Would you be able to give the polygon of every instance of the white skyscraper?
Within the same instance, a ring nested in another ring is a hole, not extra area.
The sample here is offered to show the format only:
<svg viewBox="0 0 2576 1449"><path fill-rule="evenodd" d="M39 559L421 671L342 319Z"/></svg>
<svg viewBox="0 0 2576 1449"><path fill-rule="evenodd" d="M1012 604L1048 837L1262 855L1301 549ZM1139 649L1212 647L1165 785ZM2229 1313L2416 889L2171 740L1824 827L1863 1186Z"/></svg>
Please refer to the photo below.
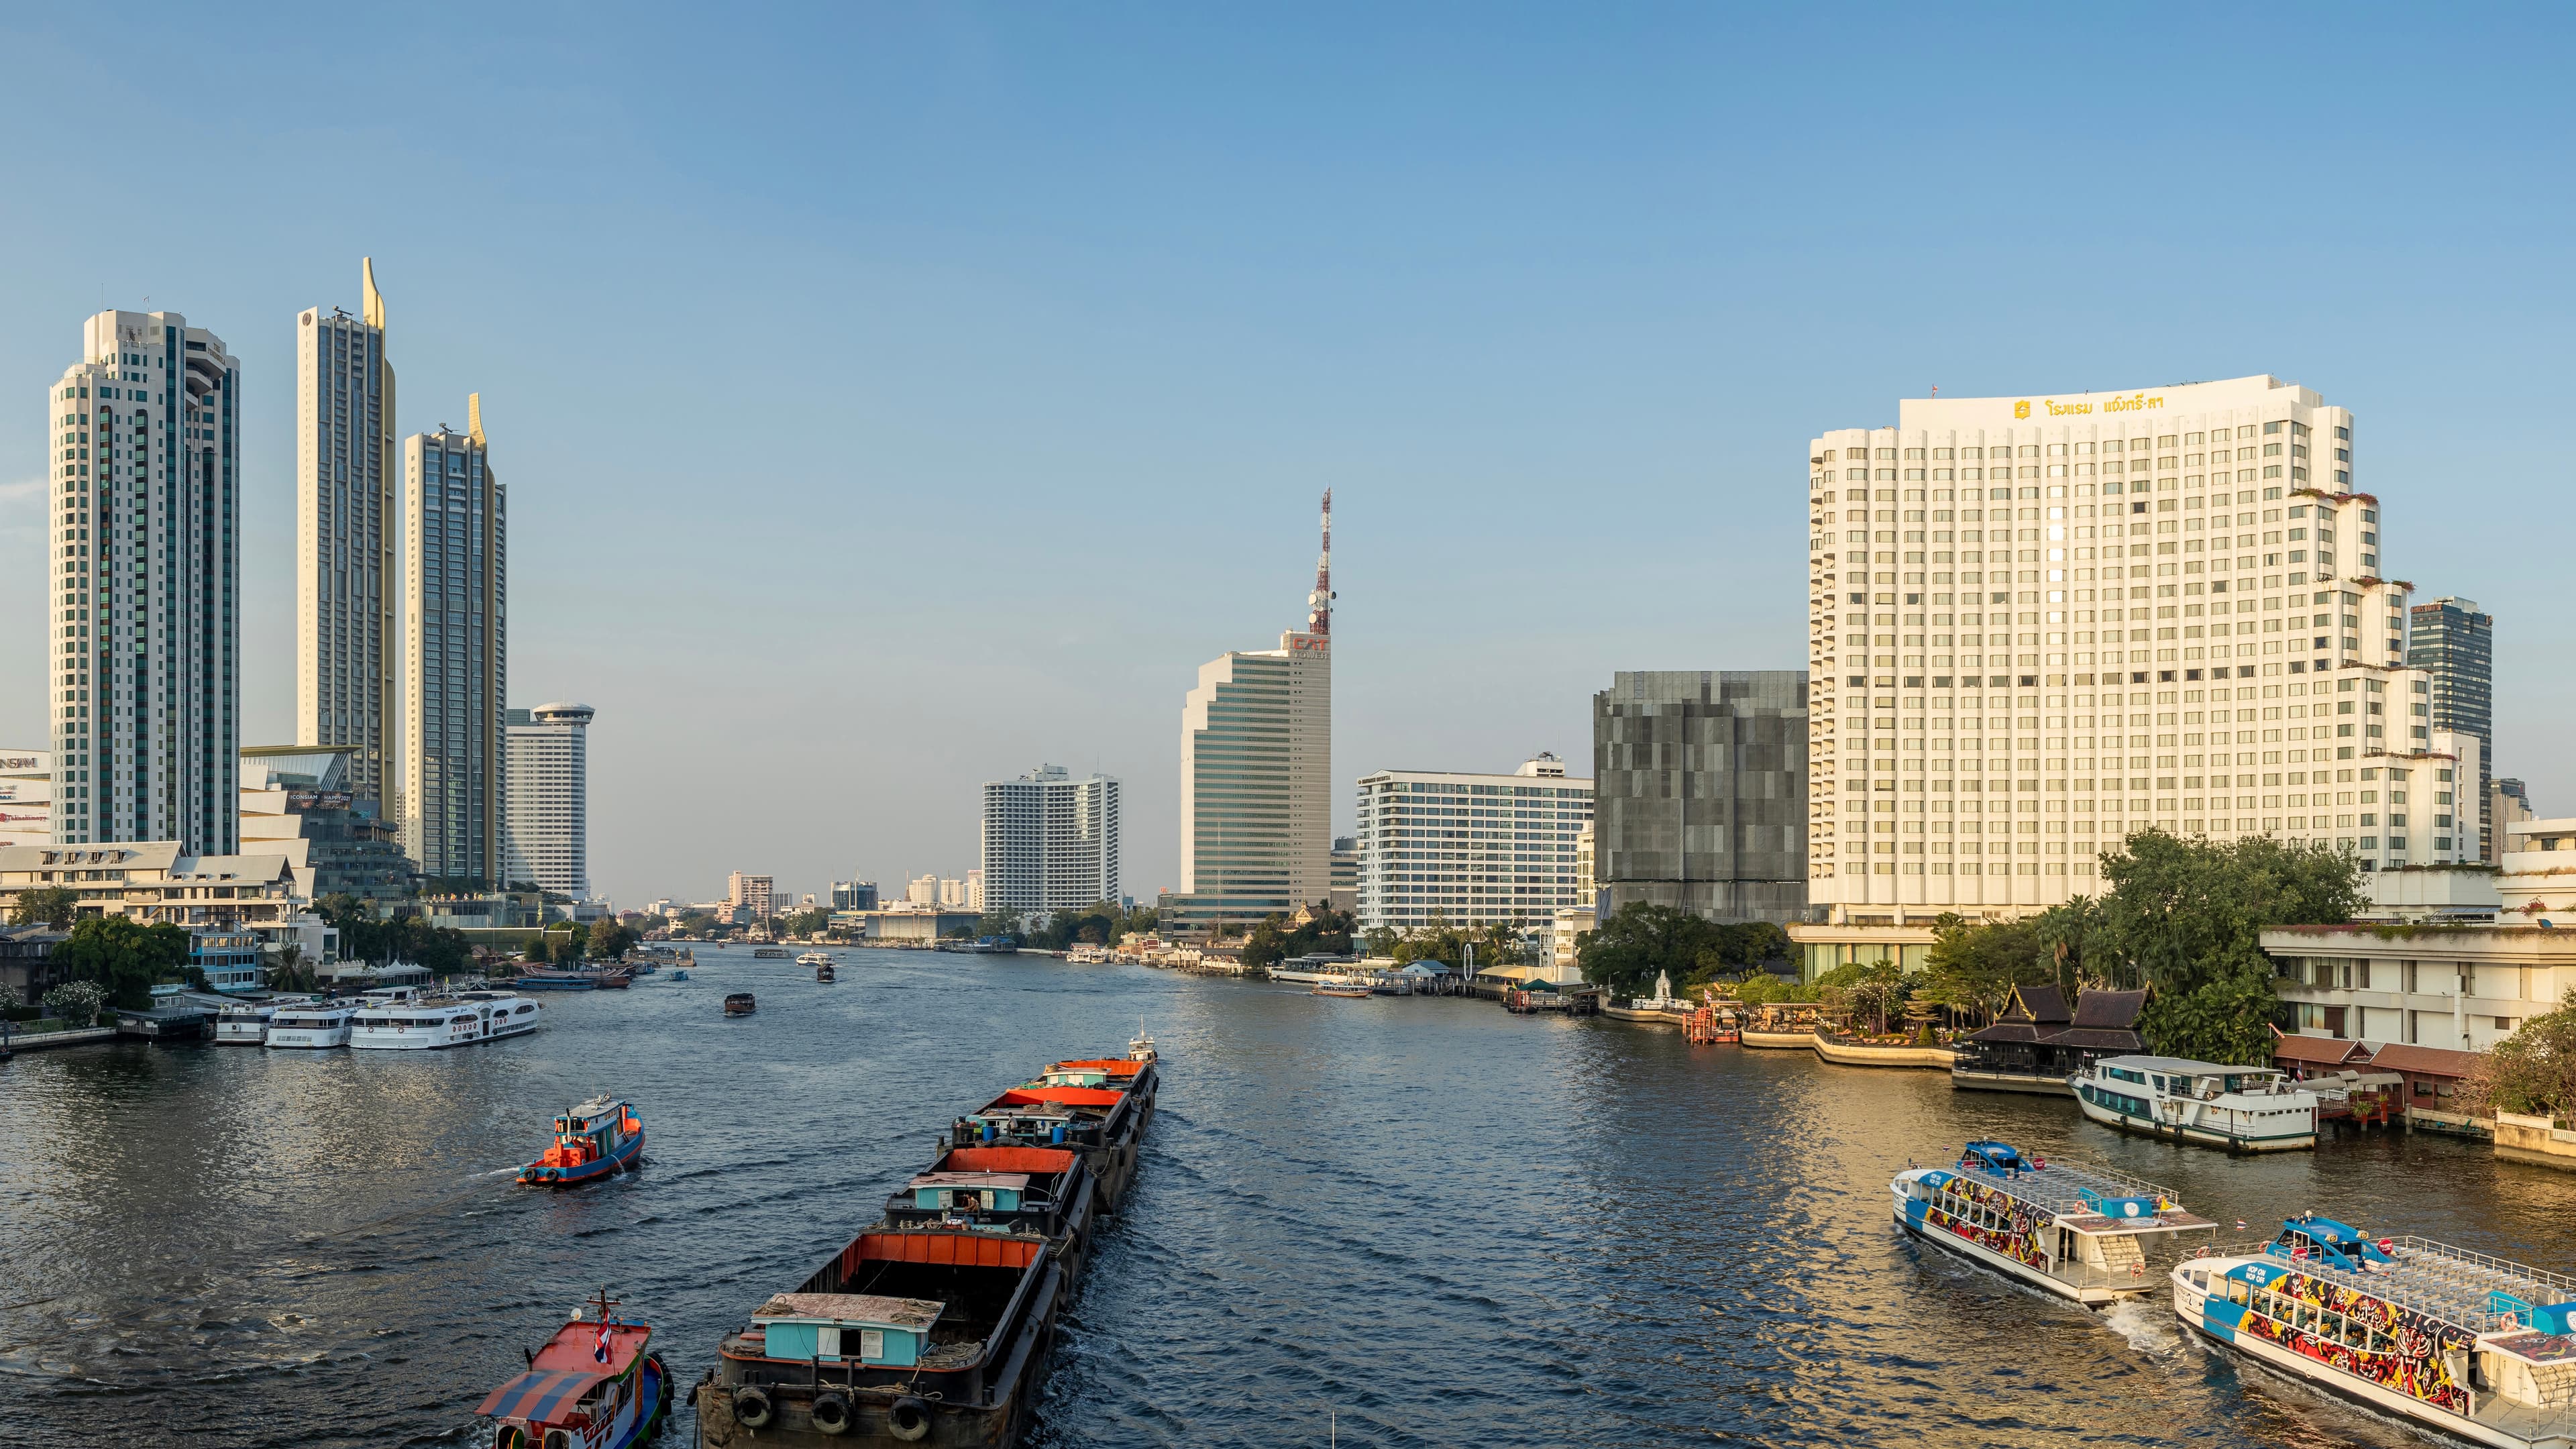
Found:
<svg viewBox="0 0 2576 1449"><path fill-rule="evenodd" d="M297 500L297 742L305 746L349 746L350 790L359 797L378 801L390 819L402 816L384 794L394 778L396 694L395 533L400 462L395 441L395 377L385 347L385 309L368 260L362 261L362 313L356 319L337 309L309 309L298 318Z"/></svg>
<svg viewBox="0 0 2576 1449"><path fill-rule="evenodd" d="M1181 768L1181 893L1167 902L1175 926L1193 931L1226 921L1252 921L1329 901L1331 888L1331 687L1329 546L1331 494L1324 494L1323 548L1306 631L1284 631L1275 651L1232 651L1205 665L1185 700Z"/></svg>
<svg viewBox="0 0 2576 1449"><path fill-rule="evenodd" d="M506 881L529 882L580 901L590 897L586 848L586 732L595 712L587 705L560 702L506 712Z"/></svg>
<svg viewBox="0 0 2576 1449"><path fill-rule="evenodd" d="M1119 781L1100 774L1075 780L1062 766L1044 765L1014 780L985 782L982 789L980 889L982 908L1024 911L1074 909L1119 899Z"/></svg>
<svg viewBox="0 0 2576 1449"><path fill-rule="evenodd" d="M504 863L505 813L503 704L507 682L506 493L489 466L478 395L468 400L468 429L415 435L405 440L405 652L402 767L405 847L426 877L498 884Z"/></svg>
<svg viewBox="0 0 2576 1449"><path fill-rule="evenodd" d="M1939 912L2003 919L2099 890L2095 855L2142 828L2222 839L2267 834L2354 851L2366 870L2477 859L2478 739L2430 726L2428 675L2405 666L2409 584L2386 577L2380 498L2354 488L2354 417L2303 387L2259 376L2138 393L1901 401L1897 427L1830 432L1809 444L1812 795L1810 888L1827 921L1790 928L1814 971L1844 960L1917 959Z"/></svg>
<svg viewBox="0 0 2576 1449"><path fill-rule="evenodd" d="M236 845L239 456L239 372L220 339L174 313L107 311L87 320L82 359L67 370L49 394L49 650L54 842L62 844L176 840L187 854L230 854Z"/></svg>

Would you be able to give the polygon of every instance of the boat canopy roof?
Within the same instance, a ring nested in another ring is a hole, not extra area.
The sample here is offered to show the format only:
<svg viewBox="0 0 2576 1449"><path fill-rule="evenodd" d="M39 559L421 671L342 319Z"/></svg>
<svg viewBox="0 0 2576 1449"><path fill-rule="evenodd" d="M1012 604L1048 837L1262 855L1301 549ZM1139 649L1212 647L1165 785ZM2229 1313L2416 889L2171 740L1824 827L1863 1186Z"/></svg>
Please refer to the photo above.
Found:
<svg viewBox="0 0 2576 1449"><path fill-rule="evenodd" d="M494 1390L477 1408L478 1415L546 1424L575 1404L601 1383L618 1376L614 1373L591 1370L529 1370Z"/></svg>
<svg viewBox="0 0 2576 1449"><path fill-rule="evenodd" d="M1075 1151L1059 1148L1002 1145L998 1146L967 1146L951 1149L933 1164L933 1171L988 1173L1019 1173L1034 1176L1054 1175L1070 1170L1078 1160Z"/></svg>
<svg viewBox="0 0 2576 1449"><path fill-rule="evenodd" d="M2576 1278L2415 1236L2372 1240L2345 1224L2311 1216L2286 1220L2280 1238L2222 1274L2260 1288L2296 1274L2409 1309L2475 1334L2513 1334L2531 1328L2562 1337L2576 1327ZM2528 1345L2504 1344L2519 1357L2532 1358Z"/></svg>
<svg viewBox="0 0 2576 1449"><path fill-rule="evenodd" d="M1010 1108L1047 1107L1109 1107L1117 1105L1125 1095L1123 1090L1103 1088L1065 1087L1026 1087L1003 1092L982 1110L988 1112Z"/></svg>
<svg viewBox="0 0 2576 1449"><path fill-rule="evenodd" d="M944 1310L938 1301L864 1294L790 1293L774 1295L751 1315L755 1320L777 1319L856 1324L926 1333Z"/></svg>
<svg viewBox="0 0 2576 1449"><path fill-rule="evenodd" d="M961 1171L932 1171L915 1175L907 1185L911 1188L952 1188L1025 1190L1030 1180L1026 1174Z"/></svg>
<svg viewBox="0 0 2576 1449"><path fill-rule="evenodd" d="M2169 1189L2097 1164L2076 1166L2023 1156L2010 1144L1992 1139L1967 1143L1955 1170L1935 1169L1924 1178L1936 1187L1953 1180L1971 1181L2051 1214L2059 1226L2078 1232L2116 1233L2214 1231L2215 1224L2184 1211Z"/></svg>
<svg viewBox="0 0 2576 1449"><path fill-rule="evenodd" d="M2195 1060L2149 1055L2129 1055L2105 1058L2096 1063L2097 1068L2116 1067L2169 1074L2236 1076L2277 1076L2283 1074L2277 1069L2266 1066L2221 1064Z"/></svg>

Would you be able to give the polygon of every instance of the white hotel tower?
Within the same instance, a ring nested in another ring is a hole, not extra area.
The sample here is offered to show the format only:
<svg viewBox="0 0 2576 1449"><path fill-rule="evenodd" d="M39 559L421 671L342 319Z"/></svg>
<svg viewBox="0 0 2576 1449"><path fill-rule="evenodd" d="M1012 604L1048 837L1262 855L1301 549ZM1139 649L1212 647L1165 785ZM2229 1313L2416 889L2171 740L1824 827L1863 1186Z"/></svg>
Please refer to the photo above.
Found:
<svg viewBox="0 0 2576 1449"><path fill-rule="evenodd" d="M2404 667L2410 583L2384 576L2380 499L2355 487L2353 415L2299 386L2259 376L2122 394L1902 400L1897 427L1832 431L1809 444L1812 833L1810 897L1825 921L1791 928L1812 973L1844 960L1918 959L1938 913L2004 919L2099 890L2095 855L2142 828L2223 839L2264 834L2346 848L2370 870L2476 859L2479 831L2477 739L2430 727L2428 674Z"/></svg>
<svg viewBox="0 0 2576 1449"><path fill-rule="evenodd" d="M107 311L86 322L83 355L49 391L49 622L53 842L177 841L187 854L231 854L236 847L239 452L239 370L220 339L174 313Z"/></svg>

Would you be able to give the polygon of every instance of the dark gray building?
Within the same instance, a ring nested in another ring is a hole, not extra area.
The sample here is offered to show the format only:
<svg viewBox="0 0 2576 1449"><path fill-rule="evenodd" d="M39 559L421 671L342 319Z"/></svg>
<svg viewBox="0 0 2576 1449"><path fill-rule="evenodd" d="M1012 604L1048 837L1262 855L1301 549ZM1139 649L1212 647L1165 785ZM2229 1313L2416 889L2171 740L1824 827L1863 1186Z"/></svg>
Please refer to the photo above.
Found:
<svg viewBox="0 0 2576 1449"><path fill-rule="evenodd" d="M1632 900L1679 907L1724 921L1765 920L1785 924L1806 918L1808 864L1808 674L1789 670L1618 672L1611 688L1595 695L1595 877L1599 914L1605 918Z"/></svg>
<svg viewBox="0 0 2576 1449"><path fill-rule="evenodd" d="M2481 743L2480 783L2474 796L2463 786L2457 797L2464 803L2474 799L2482 808L2489 799L2493 782L2492 671L2492 617L2480 611L2474 601L2448 596L2411 607L2408 665L2431 674L2430 728L2474 735ZM2481 816L2479 859L2491 864L2498 859L2493 822Z"/></svg>

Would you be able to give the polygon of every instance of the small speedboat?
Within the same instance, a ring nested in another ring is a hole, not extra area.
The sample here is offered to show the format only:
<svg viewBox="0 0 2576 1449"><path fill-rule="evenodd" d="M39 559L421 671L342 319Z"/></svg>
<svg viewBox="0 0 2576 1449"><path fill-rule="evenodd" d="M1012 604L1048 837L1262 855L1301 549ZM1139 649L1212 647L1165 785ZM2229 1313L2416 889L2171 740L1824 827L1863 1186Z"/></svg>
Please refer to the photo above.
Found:
<svg viewBox="0 0 2576 1449"><path fill-rule="evenodd" d="M723 1000L723 1013L728 1017L747 1016L755 1013L756 1007L755 997L751 992L730 994Z"/></svg>
<svg viewBox="0 0 2576 1449"><path fill-rule="evenodd" d="M671 1378L659 1358L647 1351L652 1330L646 1325L621 1320L614 1312L619 1302L603 1293L577 1309L543 1347L527 1354L528 1369L488 1395L475 1412L498 1421L491 1442L498 1449L538 1449L559 1445L599 1449L632 1449L649 1441L658 1429L672 1398Z"/></svg>
<svg viewBox="0 0 2576 1449"><path fill-rule="evenodd" d="M689 977L687 970L674 968L669 979L675 982L687 981Z"/></svg>
<svg viewBox="0 0 2576 1449"><path fill-rule="evenodd" d="M578 1105L554 1120L555 1141L541 1158L521 1169L516 1180L526 1186L568 1187L610 1176L639 1162L645 1133L630 1104L601 1095Z"/></svg>

